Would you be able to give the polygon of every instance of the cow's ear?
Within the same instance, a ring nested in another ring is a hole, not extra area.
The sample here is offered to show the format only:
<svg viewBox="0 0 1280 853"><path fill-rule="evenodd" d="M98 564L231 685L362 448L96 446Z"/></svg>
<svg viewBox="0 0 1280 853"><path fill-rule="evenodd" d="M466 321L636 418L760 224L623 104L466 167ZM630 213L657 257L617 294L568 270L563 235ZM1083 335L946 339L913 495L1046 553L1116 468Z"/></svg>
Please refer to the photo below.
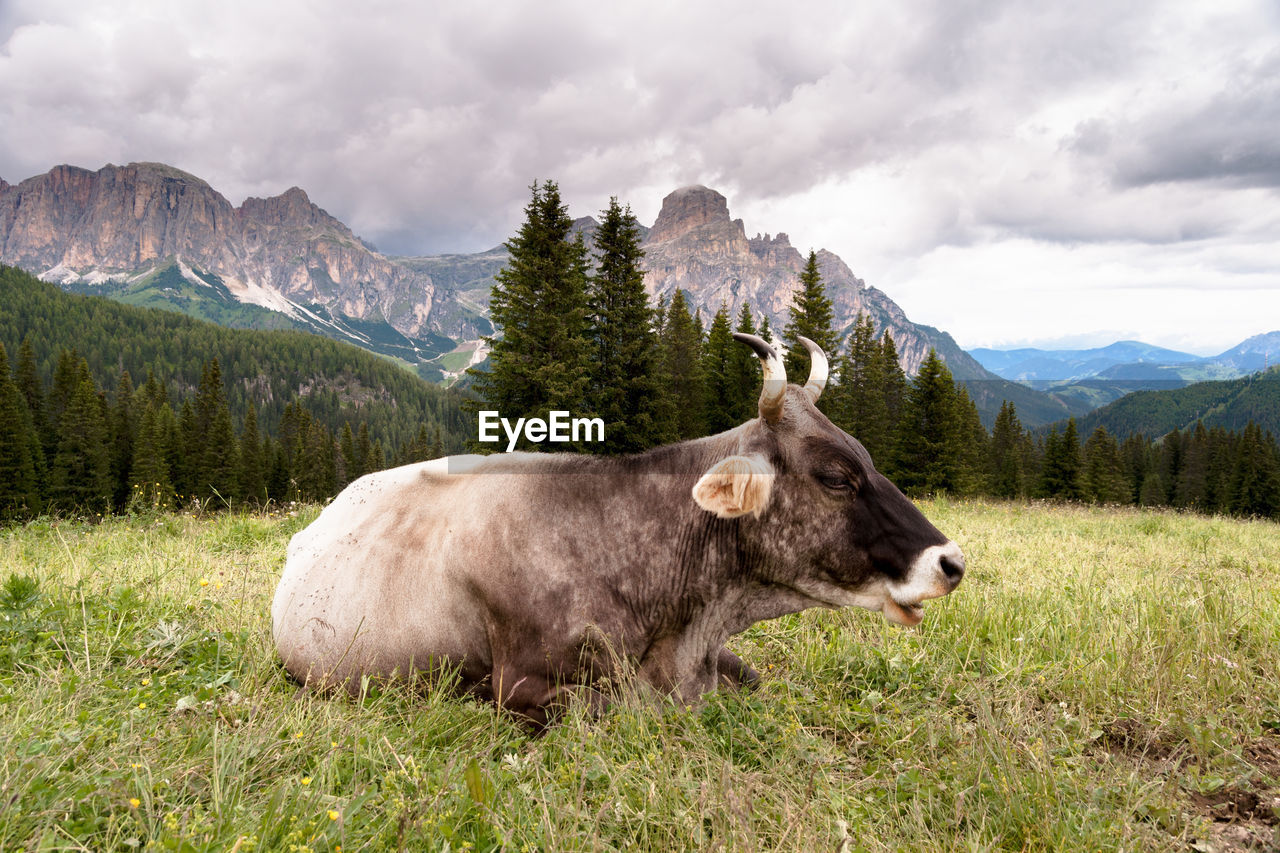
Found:
<svg viewBox="0 0 1280 853"><path fill-rule="evenodd" d="M768 503L774 478L774 469L764 458L758 455L745 456L734 456L723 459L704 474L695 485L692 492L695 502L702 508L722 518L734 518L750 513L758 516Z"/></svg>

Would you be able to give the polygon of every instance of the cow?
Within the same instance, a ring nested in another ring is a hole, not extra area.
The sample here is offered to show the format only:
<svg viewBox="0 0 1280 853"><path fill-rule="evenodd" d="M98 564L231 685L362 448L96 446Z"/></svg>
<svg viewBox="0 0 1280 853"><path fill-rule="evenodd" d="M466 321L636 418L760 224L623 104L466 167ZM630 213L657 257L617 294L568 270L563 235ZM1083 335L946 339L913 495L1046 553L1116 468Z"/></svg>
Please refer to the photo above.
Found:
<svg viewBox="0 0 1280 853"><path fill-rule="evenodd" d="M542 726L576 694L596 706L609 701L601 681L626 676L690 705L718 685L751 685L759 674L725 647L727 639L755 623L813 607L861 606L905 627L921 622L923 601L954 591L965 572L964 555L889 480L877 472L865 448L815 408L828 377L827 357L814 342L800 338L810 355L812 371L804 386L790 385L774 347L755 335L734 334L758 354L764 375L756 418L720 434L619 457L539 453L454 456L369 474L353 482L291 541L272 607L273 635L284 666L304 687L362 689L360 684L450 666L464 689Z"/></svg>

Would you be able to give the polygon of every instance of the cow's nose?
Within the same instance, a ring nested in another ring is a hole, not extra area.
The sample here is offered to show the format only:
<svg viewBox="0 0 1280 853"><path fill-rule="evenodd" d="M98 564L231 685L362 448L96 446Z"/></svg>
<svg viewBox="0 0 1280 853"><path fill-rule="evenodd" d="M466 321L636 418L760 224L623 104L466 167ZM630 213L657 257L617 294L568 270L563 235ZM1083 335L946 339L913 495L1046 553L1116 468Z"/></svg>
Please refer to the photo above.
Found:
<svg viewBox="0 0 1280 853"><path fill-rule="evenodd" d="M953 553L947 553L940 556L940 567L944 576L952 589L956 588L963 577L965 570L965 560L963 555L958 549Z"/></svg>

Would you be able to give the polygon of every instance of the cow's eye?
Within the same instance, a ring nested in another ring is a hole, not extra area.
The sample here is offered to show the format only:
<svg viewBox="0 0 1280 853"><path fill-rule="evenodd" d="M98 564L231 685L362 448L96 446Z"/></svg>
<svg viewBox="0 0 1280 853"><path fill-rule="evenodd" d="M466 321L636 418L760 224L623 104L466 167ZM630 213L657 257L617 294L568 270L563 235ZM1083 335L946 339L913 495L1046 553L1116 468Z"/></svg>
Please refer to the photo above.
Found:
<svg viewBox="0 0 1280 853"><path fill-rule="evenodd" d="M834 472L825 472L818 475L819 482L826 488L836 491L853 491L853 484L849 478L842 473Z"/></svg>

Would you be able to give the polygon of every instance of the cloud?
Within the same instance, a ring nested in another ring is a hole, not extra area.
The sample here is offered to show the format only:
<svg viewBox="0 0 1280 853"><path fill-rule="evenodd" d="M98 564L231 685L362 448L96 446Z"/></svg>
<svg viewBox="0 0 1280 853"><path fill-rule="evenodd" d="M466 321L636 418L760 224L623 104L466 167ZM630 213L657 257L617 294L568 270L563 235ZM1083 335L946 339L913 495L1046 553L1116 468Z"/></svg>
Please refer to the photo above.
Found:
<svg viewBox="0 0 1280 853"><path fill-rule="evenodd" d="M0 7L0 170L11 183L64 162L95 168L108 161L160 160L202 176L234 203L301 185L315 201L389 253L475 251L505 241L518 223L532 179L557 179L574 215L598 212L614 194L650 223L668 190L703 182L723 191L750 231L788 232L798 245L830 248L894 298L942 284L925 260L940 257L984 275L995 258L1025 263L1053 287L1052 265L1082 248L1099 247L1134 270L1152 264L1151 286L1179 279L1174 248L1197 245L1208 281L1261 280L1251 269L1280 268L1274 248L1280 154L1280 39L1276 10L1266 2L1151 0L1119 5L1093 0L1058 7L1028 2L932 0L859 4L807 0L765 15L728 2L608 4L494 2L480 13L462 4L308 2L187 4L145 0L11 0ZM963 334L967 318L931 315L925 298L918 319Z"/></svg>

